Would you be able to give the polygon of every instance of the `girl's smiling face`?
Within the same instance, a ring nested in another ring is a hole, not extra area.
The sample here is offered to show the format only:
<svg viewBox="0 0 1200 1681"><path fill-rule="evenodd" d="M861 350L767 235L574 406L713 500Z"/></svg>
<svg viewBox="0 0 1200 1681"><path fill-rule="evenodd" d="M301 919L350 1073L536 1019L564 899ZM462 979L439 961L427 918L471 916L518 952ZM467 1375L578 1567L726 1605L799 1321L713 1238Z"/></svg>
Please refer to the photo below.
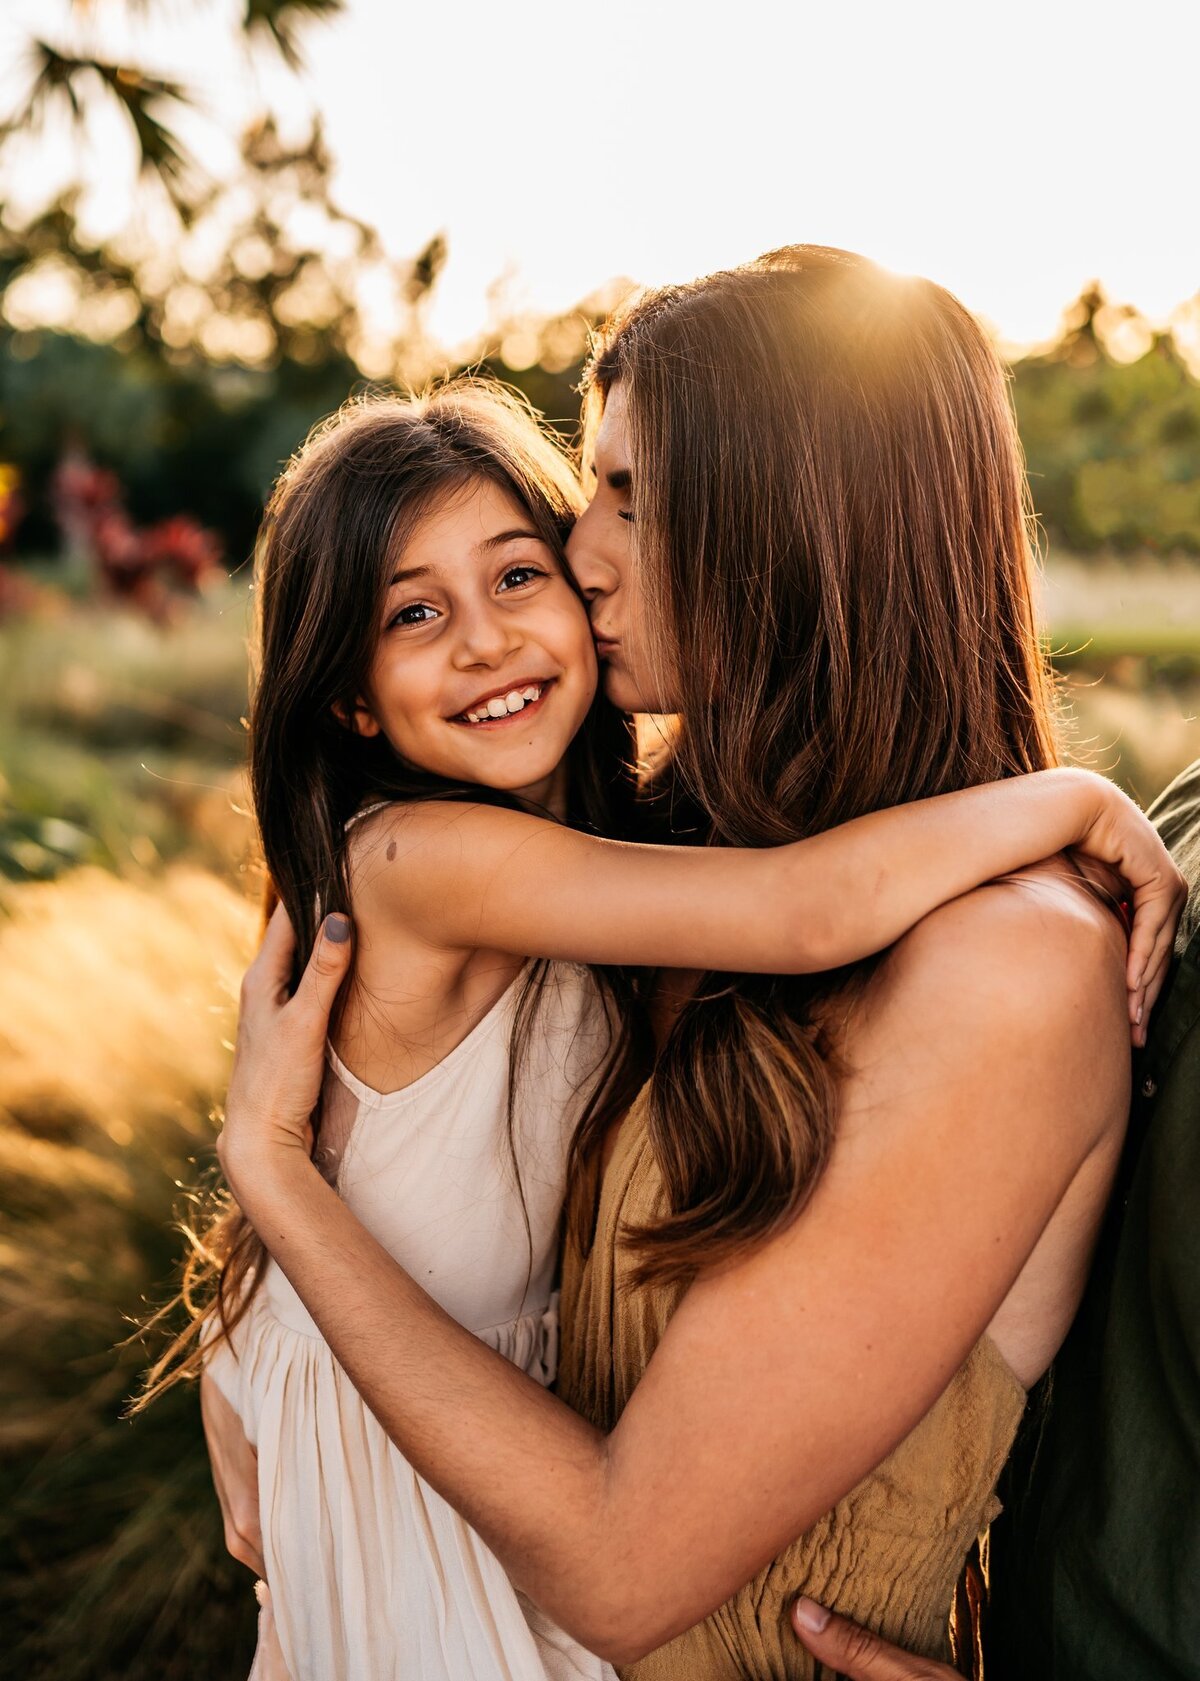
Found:
<svg viewBox="0 0 1200 1681"><path fill-rule="evenodd" d="M517 500L493 481L477 478L452 497L439 499L420 520L400 554L384 597L382 629L365 690L355 709L354 726L363 735L383 734L401 760L439 777L513 792L541 806L550 803L555 774L591 705L597 682L597 664L586 610L555 554L539 536Z"/></svg>

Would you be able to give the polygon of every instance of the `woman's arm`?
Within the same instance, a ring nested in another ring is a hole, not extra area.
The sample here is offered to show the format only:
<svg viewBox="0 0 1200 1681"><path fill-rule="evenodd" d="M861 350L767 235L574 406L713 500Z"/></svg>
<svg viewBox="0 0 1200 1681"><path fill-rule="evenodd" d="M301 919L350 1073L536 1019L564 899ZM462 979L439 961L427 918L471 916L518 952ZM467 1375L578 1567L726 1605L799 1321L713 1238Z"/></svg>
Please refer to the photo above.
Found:
<svg viewBox="0 0 1200 1681"><path fill-rule="evenodd" d="M308 1162L301 1118L289 1126L272 1099L272 1059L284 1082L312 1024L312 995L339 973L338 954L318 948L315 980L280 1010L278 976L287 973L287 926L276 923L245 995L254 1030L273 1057L236 1063L220 1156L237 1196L376 1416L409 1461L475 1525L523 1589L584 1643L618 1662L630 1661L707 1614L842 1497L922 1418L997 1312L1067 1189L1081 1173L1107 1175L1118 1151L1129 1074L1115 933L1094 907L1056 904L1042 892L999 889L976 894L938 912L897 948L875 988L867 1025L855 1040L836 1149L809 1207L787 1232L691 1287L616 1428L605 1437L447 1317L365 1232Z"/></svg>
<svg viewBox="0 0 1200 1681"><path fill-rule="evenodd" d="M355 915L386 943L389 927L439 948L478 948L603 964L770 973L804 973L834 968L890 945L930 911L986 881L1072 846L1118 869L1133 893L1136 919L1128 960L1131 1019L1154 1002L1163 977L1183 896L1182 881L1152 826L1115 786L1088 772L1067 769L1041 772L875 813L791 845L757 850L630 845L592 837L526 814L455 802L388 808L365 825L354 856Z"/></svg>

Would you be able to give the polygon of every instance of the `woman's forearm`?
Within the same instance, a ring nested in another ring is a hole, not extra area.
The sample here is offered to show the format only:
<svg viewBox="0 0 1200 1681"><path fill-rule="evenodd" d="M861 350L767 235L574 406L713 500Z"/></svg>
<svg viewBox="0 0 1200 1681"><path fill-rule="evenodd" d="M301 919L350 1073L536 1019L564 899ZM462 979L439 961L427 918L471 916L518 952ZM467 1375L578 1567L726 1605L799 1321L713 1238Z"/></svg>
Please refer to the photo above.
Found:
<svg viewBox="0 0 1200 1681"><path fill-rule="evenodd" d="M230 1173L238 1199L385 1432L414 1468L477 1529L521 1588L581 1642L614 1659L631 1656L617 1637L619 1607L605 1589L619 1573L604 1520L608 1438L447 1315L369 1234L299 1151L279 1152Z"/></svg>

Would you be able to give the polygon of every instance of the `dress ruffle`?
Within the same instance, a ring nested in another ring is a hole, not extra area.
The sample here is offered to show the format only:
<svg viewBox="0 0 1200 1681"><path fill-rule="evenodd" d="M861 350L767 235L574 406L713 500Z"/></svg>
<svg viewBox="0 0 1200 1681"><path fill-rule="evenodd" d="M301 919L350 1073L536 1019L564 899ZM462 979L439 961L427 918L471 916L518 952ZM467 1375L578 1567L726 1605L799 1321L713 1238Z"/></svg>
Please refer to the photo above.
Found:
<svg viewBox="0 0 1200 1681"><path fill-rule="evenodd" d="M293 1681L402 1681L613 1681L613 1670L556 1629L516 1592L499 1561L458 1513L414 1471L383 1431L320 1336L276 1317L277 1292L265 1281L234 1338L240 1357L224 1346L214 1351L207 1370L240 1415L258 1456L264 1556L279 1643ZM480 1339L545 1386L553 1380L558 1361L557 1297L544 1309L479 1333ZM297 1577L297 1536L304 1536L308 1567ZM331 1459L340 1466L336 1478L323 1474Z"/></svg>
<svg viewBox="0 0 1200 1681"><path fill-rule="evenodd" d="M208 1371L237 1413L258 1453L259 1493L269 1607L292 1681L616 1681L612 1671L524 1601L484 1542L406 1462L361 1400L283 1272L271 1261L229 1348L207 1340ZM340 1153L334 1188L357 1219L449 1315L542 1385L553 1381L558 1359L557 1303L552 1295L570 1137L604 1065L612 1028L591 974L575 965L551 964L540 981L514 1093L511 1060L514 1024L528 977L525 969L439 1063L407 1085L382 1093L365 1084L330 1048L323 1100Z"/></svg>

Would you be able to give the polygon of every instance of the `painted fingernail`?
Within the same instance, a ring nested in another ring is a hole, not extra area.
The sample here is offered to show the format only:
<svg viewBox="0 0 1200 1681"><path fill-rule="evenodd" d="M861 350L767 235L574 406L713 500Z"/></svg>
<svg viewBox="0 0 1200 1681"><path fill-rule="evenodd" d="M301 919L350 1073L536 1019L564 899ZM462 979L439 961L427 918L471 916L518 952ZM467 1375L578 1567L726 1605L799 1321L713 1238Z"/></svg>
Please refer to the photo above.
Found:
<svg viewBox="0 0 1200 1681"><path fill-rule="evenodd" d="M829 1623L831 1612L810 1598L802 1595L797 1598L793 1610L795 1621L800 1627L810 1632L821 1633Z"/></svg>
<svg viewBox="0 0 1200 1681"><path fill-rule="evenodd" d="M325 918L324 930L326 937L333 943L344 943L350 936L351 928L349 919L340 913L332 913Z"/></svg>

